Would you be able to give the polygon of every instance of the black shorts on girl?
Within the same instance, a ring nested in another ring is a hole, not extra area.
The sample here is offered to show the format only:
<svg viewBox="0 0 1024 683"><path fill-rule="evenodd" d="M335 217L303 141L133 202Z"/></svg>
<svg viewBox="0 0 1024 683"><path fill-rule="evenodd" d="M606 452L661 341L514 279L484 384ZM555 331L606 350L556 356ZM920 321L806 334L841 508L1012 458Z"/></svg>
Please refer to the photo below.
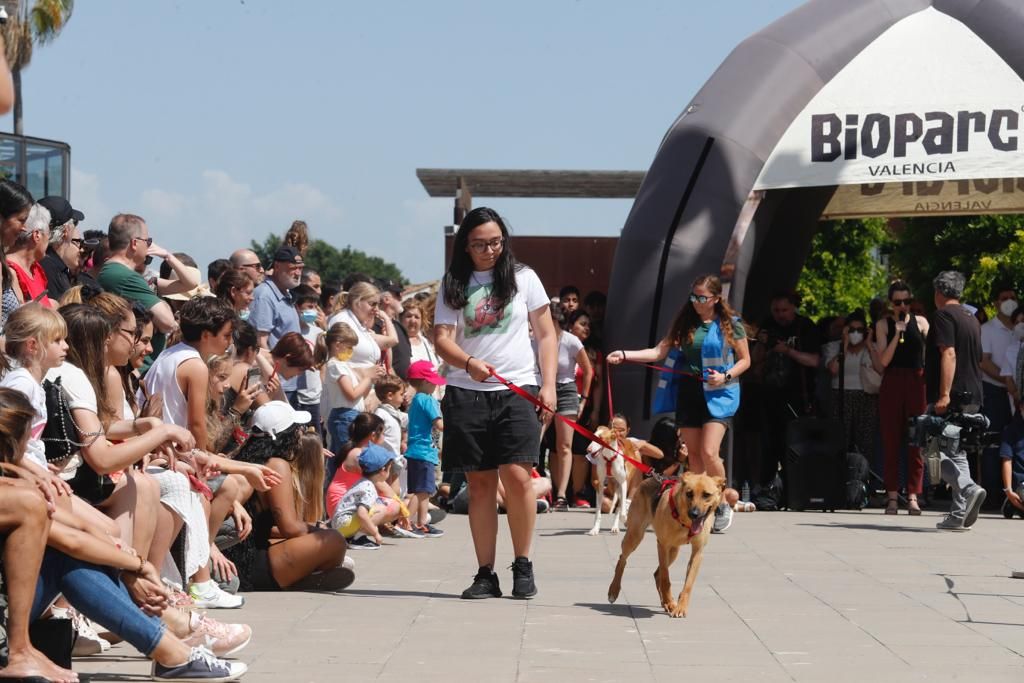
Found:
<svg viewBox="0 0 1024 683"><path fill-rule="evenodd" d="M537 462L540 441L540 422L534 405L510 390L480 391L448 386L441 404L445 428L443 445L442 466L445 472L470 472L494 470L501 465ZM532 385L522 387L535 397L538 393L538 387Z"/></svg>
<svg viewBox="0 0 1024 683"><path fill-rule="evenodd" d="M411 458L407 457L407 491L410 493L421 493L432 495L436 492L436 465L426 460Z"/></svg>
<svg viewBox="0 0 1024 683"><path fill-rule="evenodd" d="M678 383L678 389L675 419L678 428L702 428L705 424L715 422L722 424L727 428L731 427L732 418L715 418L709 413L701 381L696 378L688 376L680 376Z"/></svg>

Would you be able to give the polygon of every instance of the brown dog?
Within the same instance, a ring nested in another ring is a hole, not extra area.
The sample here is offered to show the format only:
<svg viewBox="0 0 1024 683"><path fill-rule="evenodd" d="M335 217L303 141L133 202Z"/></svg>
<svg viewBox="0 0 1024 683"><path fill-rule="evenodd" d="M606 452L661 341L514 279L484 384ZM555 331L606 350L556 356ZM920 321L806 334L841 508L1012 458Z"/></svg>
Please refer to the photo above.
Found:
<svg viewBox="0 0 1024 683"><path fill-rule="evenodd" d="M689 473L683 475L681 480L668 479L663 482L653 479L645 480L635 493L629 509L626 532L621 545L621 552L608 593L609 602L614 603L620 593L622 576L629 556L637 549L652 521L657 541L659 564L654 576L661 603L671 617L685 617L691 593L701 564L703 552L713 525L713 515L721 500L725 482L723 478ZM669 569L676 559L681 546L691 544L691 552L683 589L677 600L672 597Z"/></svg>

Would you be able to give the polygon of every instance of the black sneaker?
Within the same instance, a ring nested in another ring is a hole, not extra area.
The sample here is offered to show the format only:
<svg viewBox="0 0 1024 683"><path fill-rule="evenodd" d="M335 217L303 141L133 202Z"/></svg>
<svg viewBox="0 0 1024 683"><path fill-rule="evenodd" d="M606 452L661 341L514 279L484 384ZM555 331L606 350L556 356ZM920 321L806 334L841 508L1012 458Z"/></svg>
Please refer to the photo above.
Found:
<svg viewBox="0 0 1024 683"><path fill-rule="evenodd" d="M355 537L348 541L348 547L352 549L357 549L376 550L380 548L380 545L373 539L365 535Z"/></svg>
<svg viewBox="0 0 1024 683"><path fill-rule="evenodd" d="M525 557L517 557L511 566L513 574L513 584L512 597L518 599L528 599L534 597L537 593L537 589L534 581L533 566L531 561Z"/></svg>
<svg viewBox="0 0 1024 683"><path fill-rule="evenodd" d="M492 597L499 598L503 595L500 589L498 577L490 568L486 566L479 569L470 587L463 591L461 595L461 599L484 599Z"/></svg>

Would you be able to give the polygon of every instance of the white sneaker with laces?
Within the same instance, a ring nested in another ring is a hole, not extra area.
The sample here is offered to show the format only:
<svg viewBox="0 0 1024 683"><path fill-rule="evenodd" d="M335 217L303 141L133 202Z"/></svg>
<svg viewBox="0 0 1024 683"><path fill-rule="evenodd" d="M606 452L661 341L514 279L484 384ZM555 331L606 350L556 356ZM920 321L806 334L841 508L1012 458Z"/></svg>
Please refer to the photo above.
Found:
<svg viewBox="0 0 1024 683"><path fill-rule="evenodd" d="M245 600L243 596L229 594L221 589L214 580L209 580L204 583L192 583L189 589L190 596L194 602L195 607L203 609L236 609L244 606Z"/></svg>
<svg viewBox="0 0 1024 683"><path fill-rule="evenodd" d="M252 629L248 625L223 623L206 616L193 612L190 617L190 627L193 631L182 641L191 647L202 646L218 657L227 657L241 650L250 642L252 635Z"/></svg>

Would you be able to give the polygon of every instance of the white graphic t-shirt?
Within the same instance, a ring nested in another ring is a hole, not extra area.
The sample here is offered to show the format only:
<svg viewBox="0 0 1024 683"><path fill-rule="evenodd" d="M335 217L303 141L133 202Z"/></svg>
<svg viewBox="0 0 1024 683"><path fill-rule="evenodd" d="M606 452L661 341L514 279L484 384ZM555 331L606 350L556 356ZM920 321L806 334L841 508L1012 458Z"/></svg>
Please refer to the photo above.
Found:
<svg viewBox="0 0 1024 683"><path fill-rule="evenodd" d="M456 330L455 341L468 354L492 364L502 377L520 386L540 384L529 334L528 313L549 305L549 299L538 276L529 267L521 267L516 274L518 293L505 308L498 308L492 296L492 271L478 271L471 274L468 290L468 301L463 309L456 311L445 305L443 285L438 294L434 324L455 326ZM479 391L497 391L507 389L501 384L476 382L460 367L449 367L447 385Z"/></svg>

